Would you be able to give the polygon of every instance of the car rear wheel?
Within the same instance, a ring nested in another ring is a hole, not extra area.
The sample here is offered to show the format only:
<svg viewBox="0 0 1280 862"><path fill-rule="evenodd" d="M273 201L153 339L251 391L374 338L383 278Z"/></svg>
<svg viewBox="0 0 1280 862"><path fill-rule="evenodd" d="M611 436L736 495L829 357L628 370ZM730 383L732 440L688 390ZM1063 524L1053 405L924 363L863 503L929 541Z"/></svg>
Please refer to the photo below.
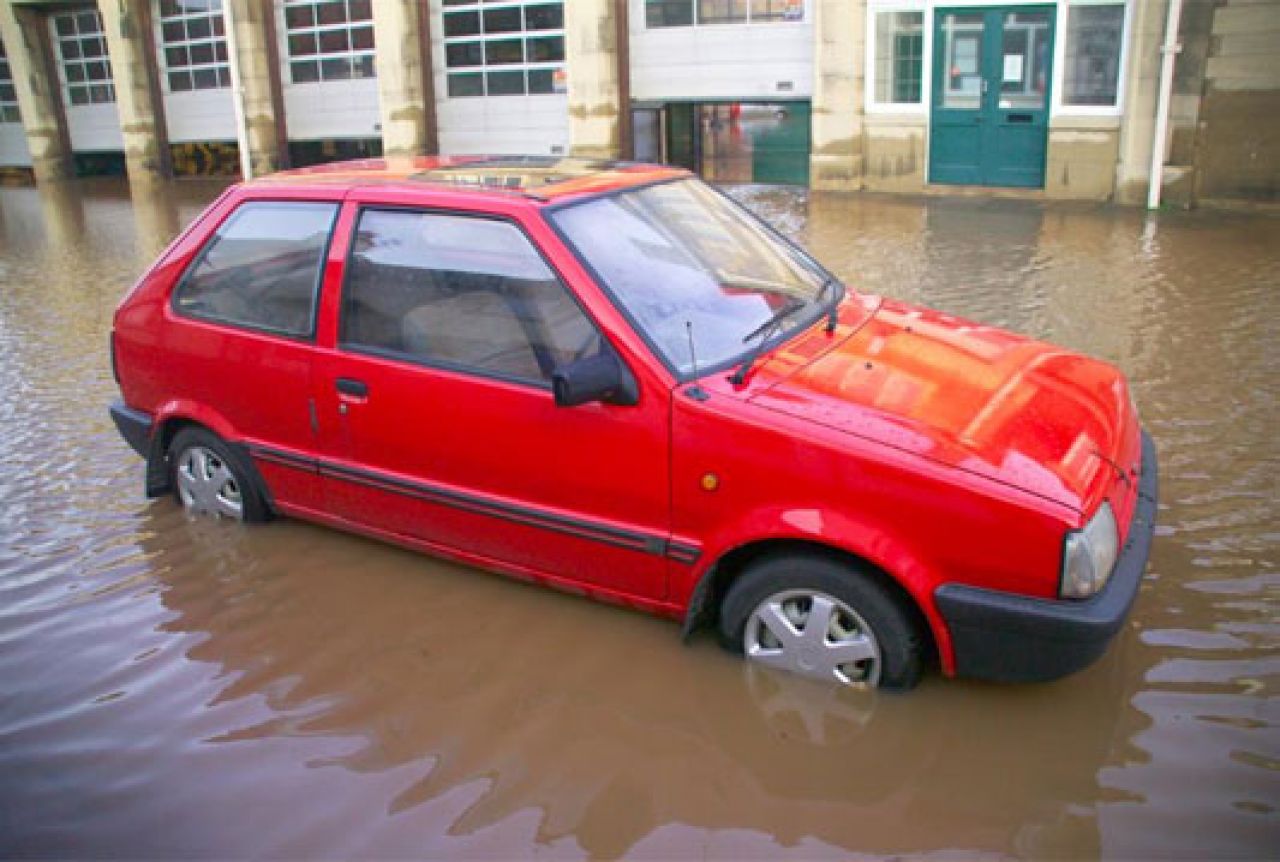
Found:
<svg viewBox="0 0 1280 862"><path fill-rule="evenodd" d="M268 519L268 510L255 475L221 439L204 429L186 428L176 435L169 449L175 495L189 514L207 514L244 522L260 522Z"/></svg>
<svg viewBox="0 0 1280 862"><path fill-rule="evenodd" d="M922 640L909 612L867 574L849 565L817 555L789 555L768 558L750 566L731 586L720 609L720 634L723 645L762 665L842 685L909 689L919 681L923 668Z"/></svg>

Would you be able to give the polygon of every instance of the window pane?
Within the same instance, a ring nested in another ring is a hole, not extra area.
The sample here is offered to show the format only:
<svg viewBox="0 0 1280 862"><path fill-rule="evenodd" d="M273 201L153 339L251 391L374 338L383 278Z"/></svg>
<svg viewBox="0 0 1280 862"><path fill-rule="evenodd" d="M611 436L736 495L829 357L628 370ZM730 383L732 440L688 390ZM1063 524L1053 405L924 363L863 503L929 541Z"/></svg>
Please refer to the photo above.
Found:
<svg viewBox="0 0 1280 862"><path fill-rule="evenodd" d="M212 63L214 60L213 43L206 42L191 46L190 55L190 62L195 65Z"/></svg>
<svg viewBox="0 0 1280 862"><path fill-rule="evenodd" d="M466 73L464 74L448 74L448 96L453 98L460 97L484 96L482 73Z"/></svg>
<svg viewBox="0 0 1280 862"><path fill-rule="evenodd" d="M490 72L487 76L487 83L488 95L511 95L524 93L524 81L525 75L523 71L505 71L501 72Z"/></svg>
<svg viewBox="0 0 1280 862"><path fill-rule="evenodd" d="M564 60L564 39L560 36L554 37L532 38L528 40L528 62L559 62Z"/></svg>
<svg viewBox="0 0 1280 862"><path fill-rule="evenodd" d="M196 69L192 74L195 89L209 89L216 88L218 84L217 71L212 68Z"/></svg>
<svg viewBox="0 0 1280 862"><path fill-rule="evenodd" d="M308 56L317 53L318 49L316 37L313 32L298 33L290 34L288 38L288 45L290 56L297 57Z"/></svg>
<svg viewBox="0 0 1280 862"><path fill-rule="evenodd" d="M286 26L291 29L297 28L310 27L315 25L315 17L313 8L310 6L302 6L298 7L290 7L286 9L285 14Z"/></svg>
<svg viewBox="0 0 1280 862"><path fill-rule="evenodd" d="M367 211L362 214L355 238L343 303L342 343L396 353L435 363L534 382L548 382L555 367L597 353L602 345L595 329L522 232L507 222L459 216L399 212Z"/></svg>
<svg viewBox="0 0 1280 862"><path fill-rule="evenodd" d="M312 61L308 62L294 62L290 64L292 81L295 83L304 83L315 82L319 80L319 70L318 63Z"/></svg>
<svg viewBox="0 0 1280 862"><path fill-rule="evenodd" d="M495 34L509 32L518 32L522 30L521 19L521 13L519 8L504 8L484 11L484 33L489 34Z"/></svg>
<svg viewBox="0 0 1280 862"><path fill-rule="evenodd" d="M330 2L324 2L317 4L316 11L317 23L322 26L344 24L347 20L347 9L343 0L330 0Z"/></svg>
<svg viewBox="0 0 1280 862"><path fill-rule="evenodd" d="M348 32L344 29L321 31L319 35L319 45L321 53L344 53L349 51Z"/></svg>
<svg viewBox="0 0 1280 862"><path fill-rule="evenodd" d="M529 31L540 30L563 29L563 5L557 4L531 6L525 7L525 29Z"/></svg>
<svg viewBox="0 0 1280 862"><path fill-rule="evenodd" d="M497 65L517 63L523 63L523 40L515 40L506 40L490 41L485 43L485 62L489 65Z"/></svg>
<svg viewBox="0 0 1280 862"><path fill-rule="evenodd" d="M528 92L531 94L546 94L555 92L554 82L555 72L550 69L531 69L528 73Z"/></svg>
<svg viewBox="0 0 1280 862"><path fill-rule="evenodd" d="M374 43L373 30L371 26L365 26L351 29L351 39L352 49L357 51L374 50Z"/></svg>
<svg viewBox="0 0 1280 862"><path fill-rule="evenodd" d="M352 63L350 58L345 57L327 59L321 60L321 80L345 80L352 78Z"/></svg>
<svg viewBox="0 0 1280 862"><path fill-rule="evenodd" d="M196 267L187 275L175 295L175 307L184 314L296 335L310 335L323 254L338 206L330 203L245 203L215 234Z"/></svg>
<svg viewBox="0 0 1280 862"><path fill-rule="evenodd" d="M698 24L720 24L745 22L747 17L747 0L699 0L698 9Z"/></svg>
<svg viewBox="0 0 1280 862"><path fill-rule="evenodd" d="M875 43L875 101L882 103L918 104L921 100L923 57L923 13L918 11L902 12L879 12L876 16Z"/></svg>
<svg viewBox="0 0 1280 862"><path fill-rule="evenodd" d="M652 28L682 26L691 26L693 22L693 0L646 0L646 26Z"/></svg>
<svg viewBox="0 0 1280 862"><path fill-rule="evenodd" d="M482 43L476 42L465 42L463 43L452 43L446 45L446 66L451 67L479 66L483 63Z"/></svg>
<svg viewBox="0 0 1280 862"><path fill-rule="evenodd" d="M446 37L476 35L480 33L480 18L478 12L470 11L466 12L451 13L444 15L444 32Z"/></svg>
<svg viewBox="0 0 1280 862"><path fill-rule="evenodd" d="M1069 9L1065 53L1063 104L1086 106L1116 106L1124 14L1124 5L1074 6Z"/></svg>

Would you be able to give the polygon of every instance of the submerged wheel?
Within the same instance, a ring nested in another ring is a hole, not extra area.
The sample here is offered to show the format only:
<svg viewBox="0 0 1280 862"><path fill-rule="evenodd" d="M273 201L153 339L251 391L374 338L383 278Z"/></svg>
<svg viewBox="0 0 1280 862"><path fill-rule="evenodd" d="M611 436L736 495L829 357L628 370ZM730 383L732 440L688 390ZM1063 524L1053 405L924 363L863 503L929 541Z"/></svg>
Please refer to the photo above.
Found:
<svg viewBox="0 0 1280 862"><path fill-rule="evenodd" d="M268 511L254 475L240 461L223 441L211 432L196 428L186 428L176 435L169 449L174 491L178 500L190 514L209 514L238 521L259 522L267 519Z"/></svg>
<svg viewBox="0 0 1280 862"><path fill-rule="evenodd" d="M915 686L923 671L922 640L909 613L870 577L851 566L817 555L789 555L768 558L749 567L731 586L720 610L720 637L725 646L762 665L844 685L906 689Z"/></svg>

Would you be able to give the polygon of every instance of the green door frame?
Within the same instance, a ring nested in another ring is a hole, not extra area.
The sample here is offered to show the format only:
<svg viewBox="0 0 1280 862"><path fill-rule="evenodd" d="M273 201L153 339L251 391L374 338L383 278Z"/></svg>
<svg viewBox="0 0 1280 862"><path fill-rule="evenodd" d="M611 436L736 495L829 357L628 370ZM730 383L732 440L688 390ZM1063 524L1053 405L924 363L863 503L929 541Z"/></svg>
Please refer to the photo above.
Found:
<svg viewBox="0 0 1280 862"><path fill-rule="evenodd" d="M1056 22L1056 6L1052 4L937 7L934 14L932 92L930 115L929 179L930 183L1037 188L1044 187ZM950 45L944 37L944 25L948 15L981 20L981 29L973 31L979 38L974 74L966 74L957 59L960 55L947 56ZM1009 15L1042 13L1047 24L1047 38L1042 45L1028 44L1022 54L1004 54L1005 24ZM1024 79L1039 75L1044 80L1038 104L1018 104L1004 88L1008 72ZM980 79L977 107L947 105L947 77Z"/></svg>

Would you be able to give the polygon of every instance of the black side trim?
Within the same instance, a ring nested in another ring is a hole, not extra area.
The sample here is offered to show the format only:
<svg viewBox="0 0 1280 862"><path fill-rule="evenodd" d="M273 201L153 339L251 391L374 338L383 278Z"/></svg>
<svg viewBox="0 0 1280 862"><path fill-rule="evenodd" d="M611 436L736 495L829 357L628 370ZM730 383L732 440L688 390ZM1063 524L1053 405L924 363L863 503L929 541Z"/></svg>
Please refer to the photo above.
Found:
<svg viewBox="0 0 1280 862"><path fill-rule="evenodd" d="M140 457L147 458L150 450L152 418L150 414L128 407L119 398L109 404L109 414L121 435L127 443Z"/></svg>
<svg viewBox="0 0 1280 862"><path fill-rule="evenodd" d="M307 458L255 444L248 451L253 457L273 463L456 509L564 534L638 552L667 557L684 564L692 564L700 555L699 549L693 545L669 542L661 535L624 529L529 507L498 501L421 482L406 480L376 472Z"/></svg>
<svg viewBox="0 0 1280 862"><path fill-rule="evenodd" d="M1085 601L1040 599L955 584L944 584L933 593L938 609L952 633L958 675L1001 681L1048 681L1081 670L1099 658L1123 623L1135 599L1147 563L1154 530L1158 487L1158 469L1154 444L1148 433L1142 432L1142 469L1137 502L1126 540L1110 580L1100 593Z"/></svg>

